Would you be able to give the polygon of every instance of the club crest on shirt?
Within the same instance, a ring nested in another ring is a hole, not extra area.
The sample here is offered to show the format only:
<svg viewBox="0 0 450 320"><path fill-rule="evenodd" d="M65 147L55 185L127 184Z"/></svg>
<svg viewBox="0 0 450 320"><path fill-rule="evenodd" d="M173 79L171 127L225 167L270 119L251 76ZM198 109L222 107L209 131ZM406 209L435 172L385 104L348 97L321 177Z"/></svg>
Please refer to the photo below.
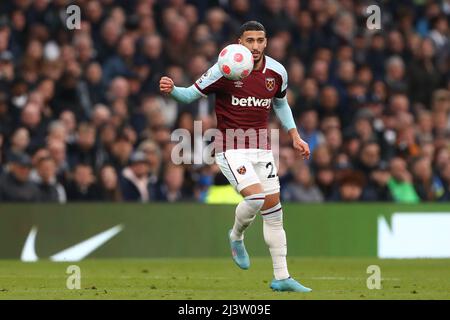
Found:
<svg viewBox="0 0 450 320"><path fill-rule="evenodd" d="M271 77L270 78L266 78L265 81L266 86L267 90L272 91L274 89L275 85L275 78Z"/></svg>
<svg viewBox="0 0 450 320"><path fill-rule="evenodd" d="M246 173L246 169L245 166L242 166L238 168L237 171L239 174L244 175Z"/></svg>
<svg viewBox="0 0 450 320"><path fill-rule="evenodd" d="M243 84L243 82L241 81L235 81L234 84L235 87L238 88L242 88Z"/></svg>

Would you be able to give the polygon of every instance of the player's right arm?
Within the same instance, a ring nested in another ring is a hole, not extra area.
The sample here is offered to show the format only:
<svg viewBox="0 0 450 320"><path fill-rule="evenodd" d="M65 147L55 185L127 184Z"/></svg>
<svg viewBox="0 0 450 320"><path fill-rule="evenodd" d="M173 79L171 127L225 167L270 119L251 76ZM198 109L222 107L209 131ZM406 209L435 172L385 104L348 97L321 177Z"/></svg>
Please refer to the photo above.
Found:
<svg viewBox="0 0 450 320"><path fill-rule="evenodd" d="M163 93L170 94L173 98L179 102L185 103L189 103L194 101L202 97L206 97L210 93L217 91L220 87L220 81L223 77L221 73L217 64L215 64L198 79L194 84L187 88L183 87L179 87L175 86L173 80L168 77L162 77L160 81L160 91Z"/></svg>
<svg viewBox="0 0 450 320"><path fill-rule="evenodd" d="M160 81L160 91L163 93L170 94L173 98L179 102L184 103L190 103L198 99L202 96L201 92L193 85L187 88L181 87L176 87L172 79L164 76Z"/></svg>

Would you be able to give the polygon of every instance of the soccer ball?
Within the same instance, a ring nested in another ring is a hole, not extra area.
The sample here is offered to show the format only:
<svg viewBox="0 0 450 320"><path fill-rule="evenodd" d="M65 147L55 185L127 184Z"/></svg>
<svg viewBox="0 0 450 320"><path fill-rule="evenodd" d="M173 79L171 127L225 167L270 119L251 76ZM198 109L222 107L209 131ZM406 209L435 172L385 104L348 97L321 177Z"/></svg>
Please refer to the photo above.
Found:
<svg viewBox="0 0 450 320"><path fill-rule="evenodd" d="M225 47L220 53L218 57L218 65L220 70L224 77L230 80L240 80L246 77L250 74L253 69L254 62L253 57L249 49L242 45L238 44L232 44Z"/></svg>

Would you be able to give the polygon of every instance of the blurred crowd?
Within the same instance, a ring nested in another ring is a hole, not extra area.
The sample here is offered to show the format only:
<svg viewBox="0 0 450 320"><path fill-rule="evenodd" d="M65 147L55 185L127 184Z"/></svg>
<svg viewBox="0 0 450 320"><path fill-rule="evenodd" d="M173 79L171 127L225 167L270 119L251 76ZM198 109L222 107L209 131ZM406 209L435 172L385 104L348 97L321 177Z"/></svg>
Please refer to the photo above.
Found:
<svg viewBox="0 0 450 320"><path fill-rule="evenodd" d="M48 201L61 203L75 201L192 201L207 202L209 189L228 184L216 165L174 165L170 155L177 142L171 140L171 132L178 127L194 132L194 120L201 120L203 131L215 126L214 97L203 98L189 105L180 104L158 92L158 81L162 75L169 75L178 86L189 86L214 63L221 48L236 41L238 28L244 21L257 20L265 25L269 39L266 54L283 63L289 74L288 99L301 135L309 144L312 151L311 161L302 161L292 148L288 135L280 129L279 172L282 199L286 201L317 202L332 201L386 201L409 202L450 200L450 50L449 36L450 1L403 0L391 1L333 0L219 0L215 1L163 0L12 0L0 2L0 202ZM368 30L366 9L372 3L381 7L381 30ZM80 29L68 30L66 7L76 3L81 9ZM274 115L269 123L272 128L282 128Z"/></svg>

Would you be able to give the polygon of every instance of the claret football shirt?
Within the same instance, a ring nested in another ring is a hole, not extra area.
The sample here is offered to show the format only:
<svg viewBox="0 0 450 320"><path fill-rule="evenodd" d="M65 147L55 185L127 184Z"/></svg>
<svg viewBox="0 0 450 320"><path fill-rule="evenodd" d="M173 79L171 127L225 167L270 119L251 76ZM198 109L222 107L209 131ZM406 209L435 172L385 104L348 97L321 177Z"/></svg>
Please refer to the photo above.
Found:
<svg viewBox="0 0 450 320"><path fill-rule="evenodd" d="M272 106L273 97L282 98L286 95L287 83L288 79L286 70L281 64L272 58L265 55L262 68L251 72L249 76L241 80L230 80L225 78L220 71L217 62L195 82L195 86L204 97L212 92L216 94L215 110L217 119L217 126L222 134L222 141L216 137L216 152L221 148L225 149L248 148L271 149L267 138L271 135L268 131L268 121ZM234 134L233 143L227 143L227 138ZM238 137L244 132L244 144Z"/></svg>

